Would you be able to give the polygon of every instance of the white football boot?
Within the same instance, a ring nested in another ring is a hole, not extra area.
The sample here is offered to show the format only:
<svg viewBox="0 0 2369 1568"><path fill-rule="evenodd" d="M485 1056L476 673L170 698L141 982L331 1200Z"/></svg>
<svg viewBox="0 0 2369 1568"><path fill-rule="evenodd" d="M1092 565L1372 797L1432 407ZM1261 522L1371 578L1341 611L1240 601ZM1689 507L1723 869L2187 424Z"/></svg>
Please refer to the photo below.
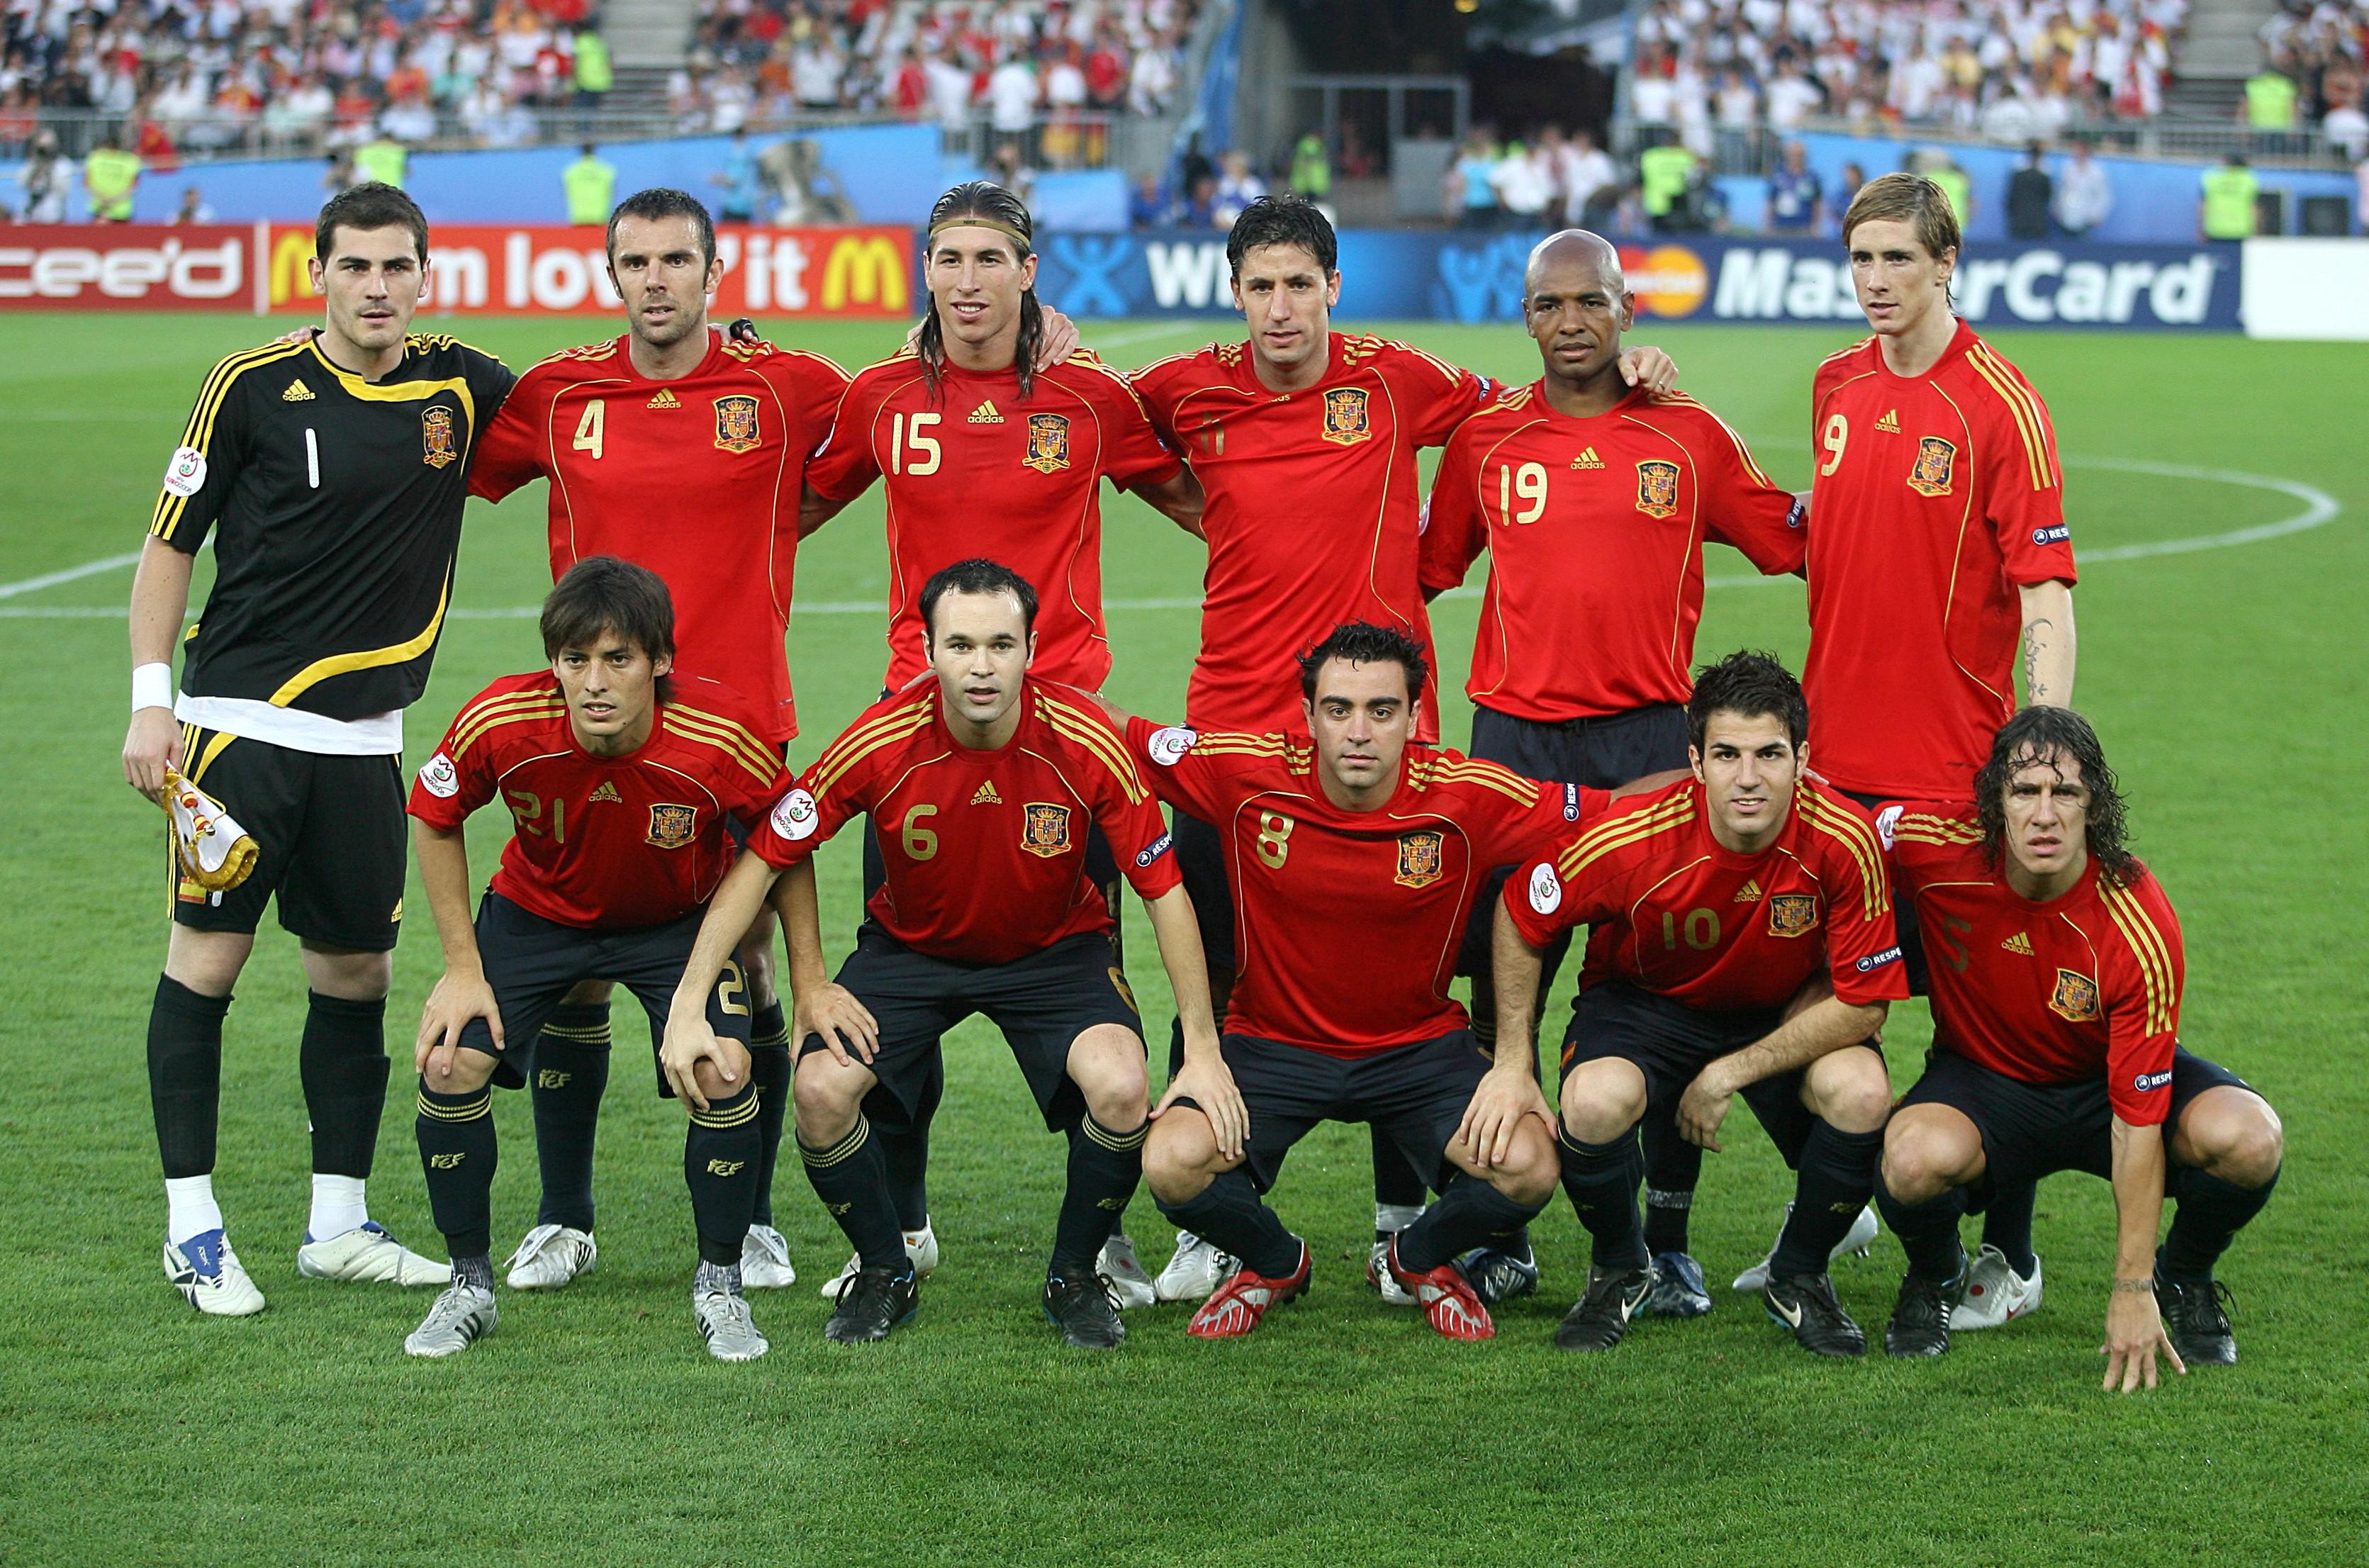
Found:
<svg viewBox="0 0 2369 1568"><path fill-rule="evenodd" d="M919 1230L906 1230L901 1233L907 1255L913 1263L917 1278L925 1279L934 1273L940 1262L940 1247L929 1217L925 1216L924 1227ZM860 1270L860 1257L852 1253L837 1275L827 1280L819 1288L819 1294L829 1299L837 1300Z"/></svg>
<svg viewBox="0 0 2369 1568"><path fill-rule="evenodd" d="M1390 1306L1418 1307L1424 1304L1402 1286L1389 1265L1389 1256L1392 1240L1377 1240L1370 1244L1366 1283L1378 1290L1384 1303Z"/></svg>
<svg viewBox="0 0 2369 1568"><path fill-rule="evenodd" d="M744 1241L741 1261L741 1281L744 1288L779 1288L795 1284L797 1276L789 1255L785 1239L774 1226L752 1224Z"/></svg>
<svg viewBox="0 0 2369 1568"><path fill-rule="evenodd" d="M409 1356L441 1359L463 1351L478 1339L493 1333L498 1322L498 1310L492 1291L460 1280L439 1295L421 1324L406 1338L403 1348Z"/></svg>
<svg viewBox="0 0 2369 1568"><path fill-rule="evenodd" d="M762 1333L756 1327L744 1297L734 1288L728 1270L703 1264L696 1272L692 1292L695 1321L710 1355L720 1361L743 1363L766 1355L771 1345Z"/></svg>
<svg viewBox="0 0 2369 1568"><path fill-rule="evenodd" d="M1190 1231L1177 1231L1175 1252L1152 1284L1156 1300L1162 1302L1205 1301L1220 1283L1241 1268L1240 1260Z"/></svg>
<svg viewBox="0 0 2369 1568"><path fill-rule="evenodd" d="M556 1289L597 1268L599 1251L592 1233L554 1224L539 1224L529 1231L506 1264L509 1288L521 1290Z"/></svg>
<svg viewBox="0 0 2369 1568"><path fill-rule="evenodd" d="M2043 1301L2043 1277L2039 1257L2035 1252L2033 1272L2028 1278L2017 1275L2000 1249L1986 1243L1969 1267L1959 1303L1952 1309L1949 1321L1951 1331L1996 1328L2036 1310Z"/></svg>
<svg viewBox="0 0 2369 1568"><path fill-rule="evenodd" d="M1097 1259L1096 1271L1105 1282L1116 1307L1121 1310L1152 1306L1159 1300L1154 1282L1142 1267L1131 1240L1123 1232L1115 1232L1107 1239Z"/></svg>
<svg viewBox="0 0 2369 1568"><path fill-rule="evenodd" d="M216 1227L177 1246L168 1240L163 1246L162 1263L165 1274L191 1307L204 1314L237 1317L261 1312L267 1306L266 1299L244 1269L222 1229Z"/></svg>
<svg viewBox="0 0 2369 1568"><path fill-rule="evenodd" d="M1863 1208L1844 1238L1830 1253L1829 1264L1838 1262L1848 1255L1866 1256L1880 1229L1876 1213L1871 1205ZM1779 1233L1763 1259L1734 1278L1731 1289L1740 1293L1758 1293L1764 1291L1768 1282L1768 1268L1785 1227L1781 1219ZM1785 1219L1790 1219L1793 1206L1790 1200L1785 1207Z"/></svg>
<svg viewBox="0 0 2369 1568"><path fill-rule="evenodd" d="M444 1286L452 1283L451 1265L424 1256L403 1246L375 1221L369 1221L341 1234L318 1241L308 1238L299 1250L297 1260L300 1276L353 1283L394 1283L403 1287Z"/></svg>

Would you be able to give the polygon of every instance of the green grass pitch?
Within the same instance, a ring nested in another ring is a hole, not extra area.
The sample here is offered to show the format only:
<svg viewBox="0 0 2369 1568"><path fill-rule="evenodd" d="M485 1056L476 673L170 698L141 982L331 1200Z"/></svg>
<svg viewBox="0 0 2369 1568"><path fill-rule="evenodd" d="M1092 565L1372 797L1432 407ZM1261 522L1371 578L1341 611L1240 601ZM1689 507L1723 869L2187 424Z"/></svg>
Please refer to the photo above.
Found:
<svg viewBox="0 0 2369 1568"><path fill-rule="evenodd" d="M0 319L0 734L7 830L0 952L0 1562L1569 1562L1604 1558L1786 1563L2369 1561L2363 1198L2369 1189L2360 811L2364 695L2359 584L2369 576L2369 478L2358 416L2369 350L2207 338L2001 335L2054 410L2083 569L2079 692L2128 784L2140 844L2182 914L2189 950L2186 1042L2250 1077L2286 1116L2291 1161L2278 1197L2227 1258L2244 1361L2127 1400L2097 1390L2112 1211L2103 1183L2059 1176L2040 1194L2047 1306L2013 1329L1967 1336L1938 1365L1815 1364L1723 1285L1770 1237L1786 1186L1746 1114L1707 1170L1693 1230L1720 1306L1696 1324L1645 1323L1611 1356L1558 1355L1548 1336L1581 1277L1583 1235L1560 1201L1539 1224L1544 1288L1501 1313L1494 1345L1448 1345L1360 1284L1369 1188L1363 1131L1326 1128L1293 1156L1276 1201L1316 1247L1315 1291L1243 1344L1188 1342L1181 1307L1136 1313L1119 1354L1064 1354L1035 1310L1062 1165L999 1040L976 1024L955 1036L932 1178L945 1260L914 1327L870 1351L826 1347L812 1287L846 1251L791 1162L777 1205L805 1281L755 1302L774 1353L748 1368L712 1365L690 1323L680 1114L643 1091L640 1023L623 1007L601 1164L602 1269L557 1297L505 1296L501 1333L450 1364L413 1363L398 1348L429 1295L299 1281L307 1142L293 1057L303 994L292 942L269 924L229 1024L219 1195L272 1310L246 1322L196 1318L157 1276L161 1203L143 1076L143 1021L165 937L154 813L120 787L126 569L15 587L136 549L161 468L207 367L285 325L190 316L15 316ZM529 608L546 586L542 488L472 511L456 603L429 692L408 723L414 758L483 681L537 662ZM885 575L877 495L855 505L802 552L791 649L811 756L877 690ZM1848 338L1797 328L1648 328L1783 483L1807 484L1811 367ZM435 1248L408 1127L406 1047L437 956L417 888L388 1022L395 1070L372 1205L399 1235ZM1114 612L1115 698L1152 715L1179 714L1196 614L1158 605ZM1105 567L1114 601L1195 600L1199 546L1133 500L1111 499ZM1723 582L1711 589L1699 648L1803 648L1802 589ZM1516 329L1420 326L1403 333L1458 362L1527 380L1537 361ZM498 1242L532 1222L532 1157L524 1100L503 1096ZM1087 339L1126 366L1205 340L1209 323L1091 323ZM607 325L484 321L464 335L519 366ZM1890 1238L1837 1274L1845 1303L1871 1327L1887 1313L1900 1256ZM1439 606L1454 739L1467 733L1460 687L1477 605L1469 595ZM853 841L822 856L828 939L843 952L856 914ZM836 326L790 335L853 366L895 346L893 328ZM1170 1009L1139 909L1127 938L1156 1040ZM1926 1014L1910 1003L1889 1030L1898 1082L1921 1059ZM1130 1227L1156 1268L1169 1235L1144 1197ZM499 824L481 814L474 868L490 869Z"/></svg>

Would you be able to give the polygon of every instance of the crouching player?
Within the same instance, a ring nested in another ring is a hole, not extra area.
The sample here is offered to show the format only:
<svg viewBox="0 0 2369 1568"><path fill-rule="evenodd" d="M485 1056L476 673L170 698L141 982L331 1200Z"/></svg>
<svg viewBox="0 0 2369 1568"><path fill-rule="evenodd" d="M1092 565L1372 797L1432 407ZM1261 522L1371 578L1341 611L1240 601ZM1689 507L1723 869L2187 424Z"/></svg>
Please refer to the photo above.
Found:
<svg viewBox="0 0 2369 1568"><path fill-rule="evenodd" d="M1763 1292L1766 1309L1811 1352L1838 1357L1864 1354L1865 1335L1837 1300L1826 1263L1871 1196L1890 1091L1883 1057L1867 1043L1906 990L1877 833L1860 808L1805 776L1808 712L1798 681L1768 656L1741 651L1700 670L1687 710L1692 777L1646 795L1508 881L1494 939L1501 1040L1528 1045L1544 949L1576 924L1591 927L1579 994L1563 1046L1560 1126L1562 1183L1594 1243L1587 1286L1554 1336L1566 1350L1612 1348L1654 1288L1635 1195L1642 1173L1636 1128L1646 1114L1671 1115L1687 1139L1711 1150L1733 1096L1741 1093L1796 1173L1795 1197Z"/></svg>
<svg viewBox="0 0 2369 1568"><path fill-rule="evenodd" d="M873 706L830 745L759 827L715 900L669 1021L665 1063L679 1083L721 1054L703 997L784 867L784 912L800 1053L793 1101L797 1145L815 1191L857 1250L860 1266L826 1322L825 1337L842 1344L881 1340L916 1311L919 1288L873 1123L910 1126L938 1066L941 1036L970 1015L984 1013L1006 1036L1050 1129L1069 1135L1068 1179L1041 1304L1070 1345L1107 1349L1126 1337L1096 1259L1139 1181L1149 1104L1145 1048L1133 996L1108 944L1113 915L1086 867L1089 830L1099 829L1149 912L1189 1044L1212 1053L1217 1040L1196 925L1157 805L1129 757L1083 693L1026 674L1036 649L1035 590L1009 567L975 558L941 569L923 585L920 605L931 674ZM866 814L878 825L887 876L836 982L825 979L811 853L845 824Z"/></svg>
<svg viewBox="0 0 2369 1568"><path fill-rule="evenodd" d="M1883 814L1896 885L1913 895L1929 951L1935 1041L1923 1075L1903 1099L1885 1133L1880 1203L1909 1261L1884 1342L1894 1356L1936 1356L1949 1348L1951 1315L1966 1273L1957 1220L1990 1198L2060 1171L2079 1170L2112 1181L2118 1218L2114 1268L2105 1321L2106 1389L2155 1385L2159 1349L2178 1372L2188 1363L2233 1364L2237 1353L2213 1267L2234 1236L2267 1202L2283 1165L2283 1127L2269 1104L2231 1072L2180 1047L2177 1032L2185 967L2180 926L2158 882L2125 848L2123 801L2093 727L2069 708L2030 706L1998 729L1969 807L1910 806ZM2156 1240L2168 1190L2178 1202L2161 1247Z"/></svg>
<svg viewBox="0 0 2369 1568"><path fill-rule="evenodd" d="M547 597L540 621L550 669L498 681L464 707L414 784L409 805L419 866L447 963L427 1002L418 1041L418 1139L434 1217L450 1247L454 1280L404 1345L412 1356L449 1356L495 1328L489 1200L498 1155L489 1083L519 1088L532 1079L533 1042L573 986L590 979L614 979L641 998L657 1045L711 894L735 854L727 819L757 821L789 781L776 752L759 738L755 711L726 686L671 674L675 631L669 590L655 573L613 557L590 556L570 568ZM730 1362L761 1356L769 1347L741 1297L740 1262L756 1195L761 1137L748 1048L750 1009L742 973L728 962L710 976L701 1003L714 1030L730 1041L701 1067L683 1155L699 1245L692 1306L711 1355ZM472 927L464 821L498 792L516 826Z"/></svg>
<svg viewBox="0 0 2369 1568"><path fill-rule="evenodd" d="M1553 1194L1557 1168L1549 1112L1528 1065L1516 1053L1486 1054L1448 990L1461 936L1489 867L1534 857L1559 833L1607 808L1605 793L1543 784L1413 739L1426 669L1420 645L1398 630L1351 622L1299 658L1305 732L1256 735L1192 731L1127 718L1127 738L1163 799L1217 830L1232 896L1238 975L1218 1060L1184 1059L1145 1150L1146 1180L1168 1219L1241 1261L1192 1317L1187 1332L1209 1339L1248 1334L1271 1307L1306 1291L1310 1252L1264 1201L1292 1146L1322 1120L1368 1122L1442 1196L1394 1237L1379 1264L1425 1310L1434 1330L1455 1340L1493 1338L1493 1320L1456 1258L1476 1248L1507 1249Z"/></svg>

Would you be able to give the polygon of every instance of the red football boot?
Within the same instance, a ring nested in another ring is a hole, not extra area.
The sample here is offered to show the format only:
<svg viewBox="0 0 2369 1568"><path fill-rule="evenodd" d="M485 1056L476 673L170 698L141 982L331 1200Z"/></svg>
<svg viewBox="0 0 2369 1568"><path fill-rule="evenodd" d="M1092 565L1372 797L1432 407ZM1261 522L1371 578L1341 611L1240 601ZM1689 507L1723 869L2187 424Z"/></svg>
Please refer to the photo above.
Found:
<svg viewBox="0 0 2369 1568"><path fill-rule="evenodd" d="M1297 1266L1288 1276L1270 1278L1243 1266L1224 1279L1194 1314L1187 1326L1188 1334L1213 1339L1243 1336L1253 1331L1270 1308L1305 1293L1311 1275L1311 1255L1303 1241Z"/></svg>
<svg viewBox="0 0 2369 1568"><path fill-rule="evenodd" d="M1492 1317L1462 1271L1452 1261L1419 1275L1402 1266L1397 1240L1392 1239L1387 1256L1388 1268L1400 1286L1421 1305L1432 1328L1444 1337L1463 1342L1494 1339L1494 1330Z"/></svg>

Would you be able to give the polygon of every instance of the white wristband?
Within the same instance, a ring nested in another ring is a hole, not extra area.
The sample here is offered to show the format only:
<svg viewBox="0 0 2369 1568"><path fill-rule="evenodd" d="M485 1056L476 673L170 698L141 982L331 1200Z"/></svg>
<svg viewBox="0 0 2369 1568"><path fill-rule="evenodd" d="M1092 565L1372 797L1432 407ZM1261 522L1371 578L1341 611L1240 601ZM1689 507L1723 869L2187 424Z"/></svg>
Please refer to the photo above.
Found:
<svg viewBox="0 0 2369 1568"><path fill-rule="evenodd" d="M153 662L135 666L132 678L132 710L135 714L146 708L160 707L169 710L174 706L174 682L171 666L167 663Z"/></svg>

